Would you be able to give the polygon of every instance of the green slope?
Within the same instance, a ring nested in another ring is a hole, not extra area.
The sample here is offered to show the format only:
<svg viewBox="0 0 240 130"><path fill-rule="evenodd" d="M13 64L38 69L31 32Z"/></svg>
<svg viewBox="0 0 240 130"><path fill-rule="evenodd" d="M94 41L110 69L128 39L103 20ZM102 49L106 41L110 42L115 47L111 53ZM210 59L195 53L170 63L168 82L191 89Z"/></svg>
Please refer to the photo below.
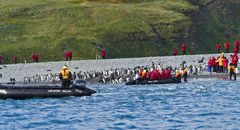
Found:
<svg viewBox="0 0 240 130"><path fill-rule="evenodd" d="M102 48L106 49L110 58L125 57L132 57L166 55L171 54L172 48L180 46L181 42L187 42L192 51L200 53L206 52L210 52L214 42L217 40L224 40L223 33L218 30L226 27L232 29L239 37L239 25L233 25L228 22L224 23L219 23L218 17L221 12L217 12L210 15L206 12L202 12L206 10L212 12L217 10L211 10L210 4L206 5L209 1L179 0L26 0L22 1L18 0L1 0L0 5L0 54L4 56L4 62L12 62L13 55L17 55L20 62L24 61L25 59L30 60L31 53L36 51L40 56L40 61L50 61L63 60L63 51L67 49L73 50L73 55L74 59L94 59L97 52L98 54ZM217 31L221 37L222 38L212 38L212 33ZM204 20L201 24L197 24L197 19ZM239 11L237 4L233 4L236 8L235 10ZM198 16L198 12L201 12L201 17ZM230 21L236 22L232 18Z"/></svg>

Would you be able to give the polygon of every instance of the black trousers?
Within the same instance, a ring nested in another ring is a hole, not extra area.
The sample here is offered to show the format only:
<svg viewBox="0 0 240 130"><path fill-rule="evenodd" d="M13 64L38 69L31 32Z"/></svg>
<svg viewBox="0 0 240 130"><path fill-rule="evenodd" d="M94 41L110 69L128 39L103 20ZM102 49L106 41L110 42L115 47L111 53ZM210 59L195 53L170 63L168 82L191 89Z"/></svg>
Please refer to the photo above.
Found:
<svg viewBox="0 0 240 130"><path fill-rule="evenodd" d="M63 81L62 79L62 88L67 88L65 89L70 88L70 82L72 82L68 79L64 79Z"/></svg>
<svg viewBox="0 0 240 130"><path fill-rule="evenodd" d="M229 48L227 48L226 51L226 53L229 53Z"/></svg>
<svg viewBox="0 0 240 130"><path fill-rule="evenodd" d="M183 76L184 78L184 82L187 82L187 74Z"/></svg>
<svg viewBox="0 0 240 130"><path fill-rule="evenodd" d="M223 72L223 66L219 66L219 68L218 72L221 73Z"/></svg>
<svg viewBox="0 0 240 130"><path fill-rule="evenodd" d="M182 52L184 56L186 53L187 52L183 50Z"/></svg>
<svg viewBox="0 0 240 130"><path fill-rule="evenodd" d="M230 81L232 78L232 76L234 76L234 80L236 80L236 73L232 71L230 71Z"/></svg>

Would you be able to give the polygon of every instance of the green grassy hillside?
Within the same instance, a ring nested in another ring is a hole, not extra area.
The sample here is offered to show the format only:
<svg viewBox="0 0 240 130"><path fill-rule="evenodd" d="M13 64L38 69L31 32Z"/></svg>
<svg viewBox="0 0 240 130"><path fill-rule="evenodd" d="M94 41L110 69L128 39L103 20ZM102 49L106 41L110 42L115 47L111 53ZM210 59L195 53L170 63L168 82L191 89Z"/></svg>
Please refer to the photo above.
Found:
<svg viewBox="0 0 240 130"><path fill-rule="evenodd" d="M205 0L198 2L193 0L189 1L185 0L26 0L22 1L16 0L1 0L0 5L0 53L4 58L4 62L12 62L13 55L17 55L20 62L24 61L25 59L29 60L33 51L40 55L40 61L50 61L63 60L63 51L67 49L72 50L74 59L94 59L97 52L98 54L103 47L107 50L109 58L126 57L135 57L148 56L167 55L171 54L172 48L180 46L181 42L187 42L191 49L191 51L200 53L209 52L216 40L223 40L229 37L224 37L226 32L221 30L231 30L236 35L231 40L239 35L239 25L234 24L239 22L238 17L232 16L225 22L219 21L219 16L222 16L220 9L211 9L213 2L208 5L205 4L210 1ZM239 11L238 4L231 4L224 8L228 9L234 5L234 10ZM233 13L234 16L240 13ZM200 22L197 20L205 20ZM219 12L213 13L217 10Z"/></svg>

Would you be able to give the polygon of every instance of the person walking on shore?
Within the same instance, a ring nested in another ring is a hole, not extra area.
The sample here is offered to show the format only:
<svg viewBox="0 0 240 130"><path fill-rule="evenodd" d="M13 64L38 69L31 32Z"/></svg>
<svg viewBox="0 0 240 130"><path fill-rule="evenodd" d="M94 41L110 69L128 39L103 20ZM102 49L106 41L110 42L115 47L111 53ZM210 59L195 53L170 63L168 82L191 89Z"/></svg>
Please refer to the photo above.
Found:
<svg viewBox="0 0 240 130"><path fill-rule="evenodd" d="M68 51L68 55L70 62L72 59L72 55L73 55L71 50Z"/></svg>
<svg viewBox="0 0 240 130"><path fill-rule="evenodd" d="M186 50L187 48L185 43L183 43L181 47L182 51L182 54L185 55L186 54Z"/></svg>
<svg viewBox="0 0 240 130"><path fill-rule="evenodd" d="M176 48L174 48L172 54L174 56L178 55L178 52Z"/></svg>
<svg viewBox="0 0 240 130"><path fill-rule="evenodd" d="M224 43L225 51L226 53L230 53L229 52L230 45L228 41L226 41L225 45Z"/></svg>
<svg viewBox="0 0 240 130"><path fill-rule="evenodd" d="M102 59L106 59L107 54L105 49L103 49L101 53Z"/></svg>
<svg viewBox="0 0 240 130"><path fill-rule="evenodd" d="M32 57L32 62L35 62L36 60L36 54L34 53L32 53L31 59Z"/></svg>
<svg viewBox="0 0 240 130"><path fill-rule="evenodd" d="M13 57L13 61L16 65L17 61L17 56L15 54Z"/></svg>
<svg viewBox="0 0 240 130"><path fill-rule="evenodd" d="M220 53L221 49L221 45L219 41L216 45L217 52Z"/></svg>
<svg viewBox="0 0 240 130"><path fill-rule="evenodd" d="M238 54L239 51L240 43L238 39L236 39L235 46L235 47L237 51Z"/></svg>
<svg viewBox="0 0 240 130"><path fill-rule="evenodd" d="M228 68L228 70L230 77L230 81L232 78L232 76L234 76L234 80L236 80L236 68L235 67L231 62Z"/></svg>
<svg viewBox="0 0 240 130"><path fill-rule="evenodd" d="M0 55L0 64L2 64L2 61L3 59L2 55Z"/></svg>

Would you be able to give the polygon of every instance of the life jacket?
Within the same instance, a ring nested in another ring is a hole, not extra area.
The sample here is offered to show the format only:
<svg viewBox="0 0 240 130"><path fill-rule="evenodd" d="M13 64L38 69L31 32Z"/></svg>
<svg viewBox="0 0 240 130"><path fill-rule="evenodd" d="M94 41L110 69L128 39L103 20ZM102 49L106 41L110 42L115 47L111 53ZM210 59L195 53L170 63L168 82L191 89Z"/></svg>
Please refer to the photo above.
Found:
<svg viewBox="0 0 240 130"><path fill-rule="evenodd" d="M187 70L185 68L182 73L183 77L184 76L187 74Z"/></svg>
<svg viewBox="0 0 240 130"><path fill-rule="evenodd" d="M62 79L69 79L69 77L70 71L66 69L67 70L61 70L61 72L60 72L62 76Z"/></svg>
<svg viewBox="0 0 240 130"><path fill-rule="evenodd" d="M236 68L232 65L228 67L228 71L229 73L232 72L236 73Z"/></svg>
<svg viewBox="0 0 240 130"><path fill-rule="evenodd" d="M223 57L221 57L214 62L217 62L219 66L223 66L223 59L224 61Z"/></svg>
<svg viewBox="0 0 240 130"><path fill-rule="evenodd" d="M175 75L176 78L180 77L180 73L177 71Z"/></svg>
<svg viewBox="0 0 240 130"><path fill-rule="evenodd" d="M147 78L147 74L146 70L142 70L141 73L141 75L140 75L142 79L146 79Z"/></svg>

